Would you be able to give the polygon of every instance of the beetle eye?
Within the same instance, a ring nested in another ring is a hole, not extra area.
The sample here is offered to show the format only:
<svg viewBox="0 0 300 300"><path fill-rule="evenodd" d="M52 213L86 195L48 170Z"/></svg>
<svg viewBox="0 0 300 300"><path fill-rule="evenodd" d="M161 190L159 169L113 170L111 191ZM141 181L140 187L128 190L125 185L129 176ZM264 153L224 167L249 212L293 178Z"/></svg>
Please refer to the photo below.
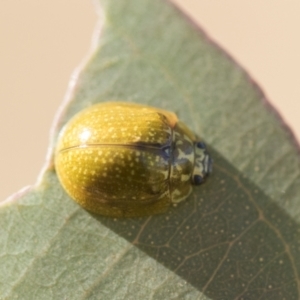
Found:
<svg viewBox="0 0 300 300"><path fill-rule="evenodd" d="M204 180L202 179L204 178L199 175L194 175L193 180L194 184L197 185L201 185L199 184L203 183Z"/></svg>
<svg viewBox="0 0 300 300"><path fill-rule="evenodd" d="M205 143L201 142L197 142L196 145L198 148L202 149L206 149L206 147Z"/></svg>

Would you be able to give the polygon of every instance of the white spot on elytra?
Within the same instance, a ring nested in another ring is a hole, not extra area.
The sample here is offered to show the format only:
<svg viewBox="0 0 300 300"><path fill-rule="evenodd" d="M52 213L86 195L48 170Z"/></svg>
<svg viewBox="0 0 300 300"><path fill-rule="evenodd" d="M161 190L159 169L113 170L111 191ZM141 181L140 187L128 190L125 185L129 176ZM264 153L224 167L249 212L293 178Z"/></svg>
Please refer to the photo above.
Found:
<svg viewBox="0 0 300 300"><path fill-rule="evenodd" d="M91 134L90 130L86 129L80 134L80 138L79 136L81 142L84 143L86 142L91 135Z"/></svg>

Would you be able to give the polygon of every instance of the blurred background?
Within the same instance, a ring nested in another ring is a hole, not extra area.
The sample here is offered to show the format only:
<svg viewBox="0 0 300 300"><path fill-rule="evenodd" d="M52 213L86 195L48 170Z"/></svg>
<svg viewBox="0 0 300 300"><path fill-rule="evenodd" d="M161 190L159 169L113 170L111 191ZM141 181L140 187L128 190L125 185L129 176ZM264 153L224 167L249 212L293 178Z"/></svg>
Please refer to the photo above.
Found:
<svg viewBox="0 0 300 300"><path fill-rule="evenodd" d="M43 1L29 0L25 1L12 0L1 2L0 7L0 133L1 146L0 151L0 201L22 188L35 182L45 159L49 137L49 131L55 114L65 94L71 73L80 64L90 48L91 39L97 18L92 1L72 0L62 0ZM277 108L300 142L300 83L299 79L300 61L300 0L276 0L252 1L228 0L224 1L214 0L173 0L203 28L210 36L215 41L241 64L261 86L270 101Z"/></svg>

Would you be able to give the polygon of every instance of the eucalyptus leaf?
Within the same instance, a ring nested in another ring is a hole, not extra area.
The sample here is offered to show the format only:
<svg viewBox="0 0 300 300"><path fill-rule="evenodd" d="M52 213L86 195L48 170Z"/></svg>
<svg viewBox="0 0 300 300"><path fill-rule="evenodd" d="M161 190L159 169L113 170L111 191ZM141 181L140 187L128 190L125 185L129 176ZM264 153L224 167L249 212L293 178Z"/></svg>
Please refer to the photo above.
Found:
<svg viewBox="0 0 300 300"><path fill-rule="evenodd" d="M1 204L0 217L0 299L213 299L284 299L291 300L300 298L300 202L299 149L291 133L268 103L260 90L243 70L171 3L161 0L99 0L103 16L102 27L93 53L76 78L75 83L54 124L47 163L36 186L21 194L17 194ZM180 118L206 141L214 161L213 173L204 185L195 189L188 200L162 215L132 219L114 219L93 215L84 210L69 198L58 181L53 164L53 153L59 130L75 113L92 104L109 100L131 101L159 107L176 112Z"/></svg>

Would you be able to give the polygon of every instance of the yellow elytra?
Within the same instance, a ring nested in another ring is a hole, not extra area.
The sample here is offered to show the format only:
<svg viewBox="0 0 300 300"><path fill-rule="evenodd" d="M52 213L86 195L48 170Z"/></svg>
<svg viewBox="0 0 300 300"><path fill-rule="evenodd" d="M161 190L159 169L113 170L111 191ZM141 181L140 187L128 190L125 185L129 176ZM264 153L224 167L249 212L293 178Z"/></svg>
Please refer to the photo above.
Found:
<svg viewBox="0 0 300 300"><path fill-rule="evenodd" d="M64 127L60 133L55 154L55 168L61 184L72 199L91 212L112 217L137 217L163 213L173 204L180 202L188 197L192 190L192 185L200 185L210 173L212 162L204 143L198 140L194 134L180 121L174 113L152 107L130 103L116 102L107 102L91 106L74 116Z"/></svg>

